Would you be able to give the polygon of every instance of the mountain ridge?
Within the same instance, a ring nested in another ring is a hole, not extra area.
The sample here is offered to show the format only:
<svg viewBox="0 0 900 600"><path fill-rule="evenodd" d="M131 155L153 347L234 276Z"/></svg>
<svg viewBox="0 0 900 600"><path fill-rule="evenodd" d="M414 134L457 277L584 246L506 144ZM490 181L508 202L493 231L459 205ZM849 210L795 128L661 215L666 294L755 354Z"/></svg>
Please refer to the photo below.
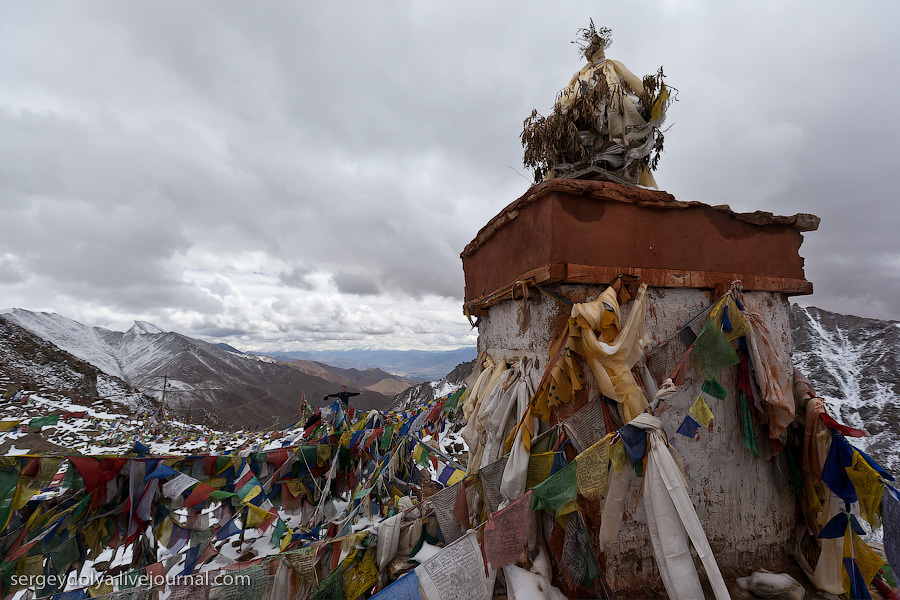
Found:
<svg viewBox="0 0 900 600"><path fill-rule="evenodd" d="M411 350L385 350L355 349L336 351L294 351L250 352L256 355L266 355L285 362L304 360L327 363L331 366L346 369L358 369L379 368L391 374L414 379L420 382L435 380L449 373L456 365L475 359L477 352L474 346L445 351Z"/></svg>
<svg viewBox="0 0 900 600"><path fill-rule="evenodd" d="M895 450L900 440L900 323L830 312L813 306L805 307L793 304L790 316L794 349L792 354L793 364L811 380L818 395L823 398L829 411L837 420L866 431L869 436L855 439L853 443L872 455L879 462L891 471L900 471L900 459Z"/></svg>
<svg viewBox="0 0 900 600"><path fill-rule="evenodd" d="M305 394L310 404L321 405L323 396L337 391L334 383L302 372L269 358L234 353L203 341L173 332L164 332L149 324L138 324L124 333L85 325L54 313L35 313L15 308L1 316L111 376L119 377L127 384L157 398L165 397L169 408L183 412L193 409L205 409L234 424L256 423L269 426L268 419L284 424L297 420L301 396ZM394 396L366 390L352 405L362 409L385 408Z"/></svg>

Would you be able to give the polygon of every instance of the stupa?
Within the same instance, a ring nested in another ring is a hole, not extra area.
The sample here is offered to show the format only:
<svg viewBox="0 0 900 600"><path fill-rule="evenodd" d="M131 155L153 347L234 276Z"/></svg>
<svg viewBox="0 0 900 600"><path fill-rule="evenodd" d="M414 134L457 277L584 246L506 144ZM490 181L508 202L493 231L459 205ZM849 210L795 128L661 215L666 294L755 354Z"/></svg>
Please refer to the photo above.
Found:
<svg viewBox="0 0 900 600"><path fill-rule="evenodd" d="M623 426L648 405L662 422L669 446L679 455L690 498L716 560L729 585L751 566L781 571L793 559L785 549L795 540L798 501L791 483L789 457L781 448L786 412L794 413L791 385L789 297L813 293L799 252L804 232L816 230L820 219L812 215L777 216L766 212L736 213L727 206L681 201L656 187L652 173L662 141L660 128L673 93L659 74L642 80L604 54L610 32L592 26L583 35L587 63L561 93L550 117L530 116L523 134L527 166L535 167L537 183L491 219L461 253L465 277L465 312L477 329L480 364L528 364L542 409L519 420L533 425L532 439L579 416L584 446ZM620 473L611 468L605 493L582 512L608 586L625 597L663 588L641 495L640 465L626 464ZM748 421L740 367L723 368L716 378L720 391L687 365L689 351L712 309L727 312L736 300L743 310L725 314L725 332L745 314L759 320L753 327L765 331L774 385L782 387L779 407L750 407L756 418ZM572 344L567 332L588 331L572 309L594 304L602 314L594 324L599 343L614 343L631 324L643 319L647 331L631 340L637 357L608 382ZM713 417L693 438L676 434L701 397ZM683 376L671 387L666 378ZM607 391L613 389L622 396L614 400ZM584 424L585 414L593 415L593 423Z"/></svg>

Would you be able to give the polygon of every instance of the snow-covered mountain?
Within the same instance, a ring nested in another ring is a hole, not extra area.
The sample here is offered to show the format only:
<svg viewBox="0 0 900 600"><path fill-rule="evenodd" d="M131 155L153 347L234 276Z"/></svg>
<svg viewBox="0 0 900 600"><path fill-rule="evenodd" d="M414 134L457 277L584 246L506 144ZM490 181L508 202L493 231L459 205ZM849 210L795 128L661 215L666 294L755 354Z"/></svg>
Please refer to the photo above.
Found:
<svg viewBox="0 0 900 600"><path fill-rule="evenodd" d="M900 405L900 323L832 313L815 307L791 306L792 337L794 346L793 363L809 378L835 418L849 425L866 430L870 437L855 439L853 443L871 454L882 464L895 473L900 470Z"/></svg>
<svg viewBox="0 0 900 600"><path fill-rule="evenodd" d="M142 391L160 399L165 381L167 405L183 412L189 407L203 408L234 424L269 424L276 419L283 424L296 419L301 394L305 392L307 399L314 404L326 394L337 391L333 382L297 370L266 357L230 352L214 345L173 332L166 332L147 322L137 322L125 333L97 327L89 327L60 315L12 309L1 316L80 359ZM390 396L368 391L353 405L363 408L385 407L391 400Z"/></svg>
<svg viewBox="0 0 900 600"><path fill-rule="evenodd" d="M8 392L9 397L17 391L39 393L52 397L65 397L75 400L87 400L98 397L104 397L133 408L140 408L149 400L116 376L107 374L93 365L67 352L0 315L0 392Z"/></svg>
<svg viewBox="0 0 900 600"><path fill-rule="evenodd" d="M421 383L406 390L396 397L390 409L398 411L405 411L424 404L432 400L454 392L464 386L466 380L473 372L475 365L475 358L473 360L457 365L452 371L439 380Z"/></svg>

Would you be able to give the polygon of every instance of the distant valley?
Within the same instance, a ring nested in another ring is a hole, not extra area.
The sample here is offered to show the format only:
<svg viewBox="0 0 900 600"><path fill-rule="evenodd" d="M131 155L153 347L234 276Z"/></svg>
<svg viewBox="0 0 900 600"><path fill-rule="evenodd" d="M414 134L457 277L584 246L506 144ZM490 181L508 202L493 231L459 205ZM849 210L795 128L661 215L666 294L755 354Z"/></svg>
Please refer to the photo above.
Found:
<svg viewBox="0 0 900 600"><path fill-rule="evenodd" d="M308 360L326 363L344 369L360 369L379 368L392 374L402 376L420 382L436 380L446 375L458 365L475 359L477 353L474 347L447 351L357 350L309 352L300 352L274 351L267 355L282 361Z"/></svg>
<svg viewBox="0 0 900 600"><path fill-rule="evenodd" d="M182 415L190 411L196 416L205 410L233 426L282 426L297 421L300 401L303 394L312 405L322 405L324 395L338 392L342 386L362 394L353 398L352 405L360 409L387 408L397 394L417 383L415 379L394 375L378 368L340 368L316 361L283 356L286 360L240 352L236 349L212 344L173 332L167 332L149 323L137 321L126 333L97 327L89 327L61 315L13 309L0 315L10 332L20 328L28 333L15 338L39 339L140 393L162 400L164 385L166 406ZM29 369L6 370L0 364L0 376L5 376L10 386L20 385L34 390L41 386L38 366L32 366L32 378L24 375ZM419 360L425 371L434 366ZM416 362L407 355L405 365Z"/></svg>

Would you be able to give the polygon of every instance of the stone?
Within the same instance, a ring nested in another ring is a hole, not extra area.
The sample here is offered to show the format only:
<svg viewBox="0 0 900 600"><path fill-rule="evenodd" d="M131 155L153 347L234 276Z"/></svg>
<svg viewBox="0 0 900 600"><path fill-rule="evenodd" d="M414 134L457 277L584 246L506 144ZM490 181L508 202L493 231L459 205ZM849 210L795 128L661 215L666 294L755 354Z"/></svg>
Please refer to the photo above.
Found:
<svg viewBox="0 0 900 600"><path fill-rule="evenodd" d="M785 573L778 574L763 570L752 573L749 577L738 578L737 583L741 588L748 590L754 597L781 600L803 600L806 592L802 585Z"/></svg>

